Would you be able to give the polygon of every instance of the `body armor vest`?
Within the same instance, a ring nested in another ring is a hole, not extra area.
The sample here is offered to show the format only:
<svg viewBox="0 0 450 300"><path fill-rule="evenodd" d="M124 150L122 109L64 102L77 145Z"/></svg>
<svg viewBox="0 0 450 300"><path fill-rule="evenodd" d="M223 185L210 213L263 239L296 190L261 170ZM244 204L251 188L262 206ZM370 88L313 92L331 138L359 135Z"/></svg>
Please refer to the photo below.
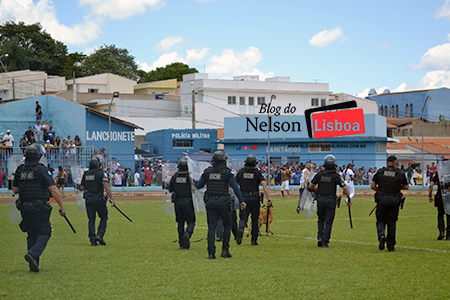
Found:
<svg viewBox="0 0 450 300"><path fill-rule="evenodd" d="M208 167L205 171L205 175L206 179L207 189L206 193L210 196L229 196L228 181L227 174L229 169L225 167L219 170L215 169L212 167Z"/></svg>
<svg viewBox="0 0 450 300"><path fill-rule="evenodd" d="M84 173L84 178L85 188L89 194L96 195L100 195L98 194L103 193L104 189L101 178L102 178L102 171L98 169L90 169Z"/></svg>
<svg viewBox="0 0 450 300"><path fill-rule="evenodd" d="M174 185L174 191L177 197L178 198L182 197L183 198L192 197L189 174L186 170L185 172L178 172L174 174L175 178Z"/></svg>
<svg viewBox="0 0 450 300"><path fill-rule="evenodd" d="M318 174L315 176L319 176L318 181L318 188L317 192L319 196L332 196L332 197L336 196L336 174L337 174L335 170L324 170L326 171L322 171Z"/></svg>
<svg viewBox="0 0 450 300"><path fill-rule="evenodd" d="M20 197L22 201L33 202L37 200L48 201L49 197L49 191L47 186L43 182L43 178L41 178L40 171L42 164L38 164L28 165L25 164L18 167L18 168L15 174L18 180L19 190Z"/></svg>
<svg viewBox="0 0 450 300"><path fill-rule="evenodd" d="M242 192L258 192L259 190L259 170L254 167L244 167L239 171L238 175L240 188Z"/></svg>
<svg viewBox="0 0 450 300"><path fill-rule="evenodd" d="M401 176L402 174L400 170L393 167L387 167L380 169L380 173L377 179L378 179L378 191L382 193L391 194L399 194L401 189Z"/></svg>

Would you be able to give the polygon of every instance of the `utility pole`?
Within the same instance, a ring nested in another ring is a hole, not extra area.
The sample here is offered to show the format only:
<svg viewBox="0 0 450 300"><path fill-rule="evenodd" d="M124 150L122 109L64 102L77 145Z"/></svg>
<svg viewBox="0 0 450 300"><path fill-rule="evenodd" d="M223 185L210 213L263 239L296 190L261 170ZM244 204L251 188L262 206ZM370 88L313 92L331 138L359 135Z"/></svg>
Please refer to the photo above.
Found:
<svg viewBox="0 0 450 300"><path fill-rule="evenodd" d="M193 89L194 84L195 83L191 82L192 90L192 129L196 129L196 125L195 112L195 92L194 87Z"/></svg>
<svg viewBox="0 0 450 300"><path fill-rule="evenodd" d="M12 82L13 94L13 99L14 101L16 97L15 96L15 80L16 79L12 78Z"/></svg>
<svg viewBox="0 0 450 300"><path fill-rule="evenodd" d="M75 71L73 71L73 102L76 103L76 84L75 75Z"/></svg>

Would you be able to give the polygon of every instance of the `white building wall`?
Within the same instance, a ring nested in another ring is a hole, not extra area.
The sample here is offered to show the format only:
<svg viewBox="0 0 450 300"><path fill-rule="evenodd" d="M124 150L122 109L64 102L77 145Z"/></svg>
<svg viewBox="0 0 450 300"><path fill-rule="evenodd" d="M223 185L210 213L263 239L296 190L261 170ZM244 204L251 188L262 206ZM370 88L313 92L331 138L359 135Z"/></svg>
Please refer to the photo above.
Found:
<svg viewBox="0 0 450 300"><path fill-rule="evenodd" d="M320 106L322 98L328 105L329 88L329 84L302 83L290 82L288 77L281 77L269 78L264 81L256 80L259 76L239 76L234 78L234 80L212 79L208 79L206 74L196 74L183 75L183 81L180 85L181 89L181 100L182 116L187 117L191 116L192 108L192 88L196 91L195 99L197 103L210 103L232 113L243 115L250 115L260 113L261 105L258 104L258 97L265 97L265 104L270 102L271 95L275 94L277 98L273 101L273 105L281 107L280 114L286 114L283 110L290 104L296 108L294 115L303 115L305 109L311 108L311 98L317 98ZM228 96L236 96L236 104L228 104ZM245 97L245 105L240 105L240 97ZM254 97L254 105L249 105L249 97ZM220 115L216 117L220 120Z"/></svg>
<svg viewBox="0 0 450 300"><path fill-rule="evenodd" d="M134 94L134 87L137 83L136 81L132 80L113 74L104 73L92 76L83 77L75 79L76 83L76 92L82 92L87 93L91 89L97 90L98 93L111 93L117 91L121 93L127 93ZM66 84L68 88L68 90L72 90L73 80L66 80Z"/></svg>
<svg viewBox="0 0 450 300"><path fill-rule="evenodd" d="M333 104L345 102L354 100L357 102L357 106L358 108L362 108L365 114L378 114L379 110L378 111L378 106L376 102L372 100L367 99L344 93L337 93L339 94L334 94L330 97L329 102L329 104Z"/></svg>

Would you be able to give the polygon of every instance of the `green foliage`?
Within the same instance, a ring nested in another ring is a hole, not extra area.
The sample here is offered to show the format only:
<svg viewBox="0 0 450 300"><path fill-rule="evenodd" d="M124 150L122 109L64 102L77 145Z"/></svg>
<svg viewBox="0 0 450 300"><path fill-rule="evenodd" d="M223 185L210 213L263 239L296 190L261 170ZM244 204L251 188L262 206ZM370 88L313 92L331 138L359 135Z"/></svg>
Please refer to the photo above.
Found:
<svg viewBox="0 0 450 300"><path fill-rule="evenodd" d="M330 244L332 248L324 249L316 247L317 217L310 219L296 213L297 198L273 199L275 209L274 220L271 227L276 235L259 237L259 246L250 246L250 238L244 236L243 245L237 246L232 237L230 250L234 258L220 259L221 243L216 243L218 258L208 261L206 240L191 244L191 250L178 250L178 244L173 242L177 237L175 217L162 214L160 201L117 201L117 205L134 221L129 222L110 206L105 246L91 247L87 235L87 216L77 210L76 202L65 202L67 216L78 232L73 234L66 222L56 211L56 203L51 219L53 230L48 246L41 258L41 272L36 274L28 272L28 265L23 257L26 253L26 235L7 220L7 204L0 204L0 229L0 298L11 299L359 299L447 299L450 292L448 283L449 241L437 241L436 208L423 197L408 197L397 224L397 252L378 251L375 217L367 215L374 205L372 197L354 198L352 208L354 229L350 229L346 206L337 209ZM192 241L207 237L206 217L198 214Z"/></svg>
<svg viewBox="0 0 450 300"><path fill-rule="evenodd" d="M61 42L54 40L48 33L44 31L39 23L27 25L23 22L16 23L14 22L7 22L0 26L0 49L2 49L2 53L7 53L11 55L7 61L9 71L15 71L20 69L25 66L32 70L46 71L49 75L59 75L61 68L61 58L68 54L67 47ZM17 55L13 53L14 49L20 51ZM11 50L11 53L6 52Z"/></svg>
<svg viewBox="0 0 450 300"><path fill-rule="evenodd" d="M134 60L134 56L130 55L127 49L118 48L114 45L109 45L111 46L103 45L93 53L85 58L82 68L82 75L87 76L104 73L110 73L122 76L130 79L137 80L138 78L138 71L136 62Z"/></svg>
<svg viewBox="0 0 450 300"><path fill-rule="evenodd" d="M156 70L149 71L149 72L140 78L139 83L158 81L172 79L176 78L178 82L179 81L183 81L182 76L185 74L198 73L197 69L191 68L186 64L180 62L176 62L171 64L164 67L156 68Z"/></svg>

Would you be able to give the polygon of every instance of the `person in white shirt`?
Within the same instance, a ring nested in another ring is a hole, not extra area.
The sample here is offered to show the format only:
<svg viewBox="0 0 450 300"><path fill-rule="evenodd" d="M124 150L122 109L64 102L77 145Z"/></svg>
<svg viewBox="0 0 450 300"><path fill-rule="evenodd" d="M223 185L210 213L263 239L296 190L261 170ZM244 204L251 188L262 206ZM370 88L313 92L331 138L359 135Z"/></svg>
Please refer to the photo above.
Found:
<svg viewBox="0 0 450 300"><path fill-rule="evenodd" d="M33 127L33 131L35 132L36 142L40 144L42 143L43 139L42 140L43 134L43 127L40 120L37 120L35 125Z"/></svg>
<svg viewBox="0 0 450 300"><path fill-rule="evenodd" d="M343 173L345 183L349 191L349 195L350 193L349 199L351 199L353 198L355 194L354 181L361 182L361 180L356 179L353 170L354 165L351 163L349 163Z"/></svg>
<svg viewBox="0 0 450 300"><path fill-rule="evenodd" d="M300 182L299 195L299 199L297 208L297 212L299 215L300 211L300 204L304 190L304 189L308 187L306 186L310 183L306 180L308 180L309 170L311 167L311 162L310 161L306 162L305 166L301 173Z"/></svg>
<svg viewBox="0 0 450 300"><path fill-rule="evenodd" d="M6 151L6 153L11 153L13 152L14 140L13 136L10 134L10 130L7 130L6 136L5 134L3 138L3 143L4 141L7 148L5 149Z"/></svg>

